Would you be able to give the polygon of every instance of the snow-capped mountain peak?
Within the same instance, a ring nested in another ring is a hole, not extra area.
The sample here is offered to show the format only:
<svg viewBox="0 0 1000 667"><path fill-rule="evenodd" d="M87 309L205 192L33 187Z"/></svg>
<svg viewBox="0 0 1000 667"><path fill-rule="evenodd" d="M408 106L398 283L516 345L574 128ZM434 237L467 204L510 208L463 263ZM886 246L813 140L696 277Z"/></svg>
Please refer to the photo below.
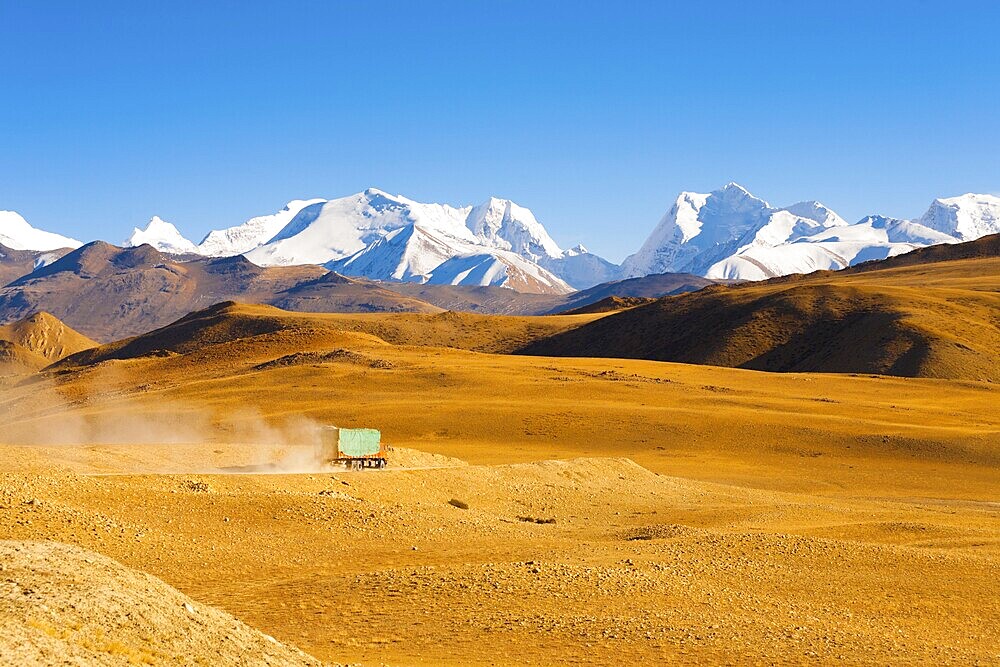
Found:
<svg viewBox="0 0 1000 667"><path fill-rule="evenodd" d="M919 223L927 227L944 233L964 241L973 240L985 235L1000 232L1000 196L968 193L957 197L935 199L926 213L919 219Z"/></svg>
<svg viewBox="0 0 1000 667"><path fill-rule="evenodd" d="M0 210L0 244L14 250L27 250L46 251L64 248L75 248L80 247L82 243L74 239L57 234L37 229L31 226L21 215L14 211Z"/></svg>
<svg viewBox="0 0 1000 667"><path fill-rule="evenodd" d="M735 183L730 183L710 193L682 192L637 253L626 259L623 265L623 276L634 277L656 273L677 272L701 273L718 260L736 251L742 241L765 225L772 210L769 204Z"/></svg>
<svg viewBox="0 0 1000 667"><path fill-rule="evenodd" d="M735 181L730 181L723 186L717 192L725 193L729 196L739 198L744 198L759 199L746 188Z"/></svg>
<svg viewBox="0 0 1000 667"><path fill-rule="evenodd" d="M805 201L783 208L770 210L758 229L750 231L750 235L743 238L738 253L752 246L772 247L785 243L795 242L811 237L828 228L847 226L847 222L827 207L817 201Z"/></svg>
<svg viewBox="0 0 1000 667"><path fill-rule="evenodd" d="M417 224L463 240L474 242L474 237L463 224L470 208L460 209L445 205L420 203L398 195L391 195L379 189L371 188L363 192L345 197L316 203L304 207L267 243L247 253L247 258L260 265L311 263L322 264L352 256L393 230Z"/></svg>
<svg viewBox="0 0 1000 667"><path fill-rule="evenodd" d="M162 252L173 254L197 253L197 246L182 235L174 225L154 215L144 229L134 228L132 233L124 242L124 247L137 247L143 244L147 244Z"/></svg>
<svg viewBox="0 0 1000 667"><path fill-rule="evenodd" d="M393 195L387 192L377 188L368 188L358 195L362 200L367 202L367 206L376 211L382 212L404 208L412 202L401 195Z"/></svg>
<svg viewBox="0 0 1000 667"><path fill-rule="evenodd" d="M869 237L884 234L884 241L888 243L902 243L919 246L959 242L956 238L925 226L918 222L878 215L869 215L853 225L849 225L849 229L832 230L826 234L828 238L846 238L850 237L859 238L859 232L870 229L873 233L863 235ZM816 240L827 240L821 236Z"/></svg>
<svg viewBox="0 0 1000 667"><path fill-rule="evenodd" d="M438 284L489 285L510 287L524 291L550 293L564 293L572 290L567 284L551 273L530 260L509 251L490 248L454 237L440 230L417 224L411 224L391 231L350 257L327 263L326 267L341 274L387 280L396 280Z"/></svg>
<svg viewBox="0 0 1000 667"><path fill-rule="evenodd" d="M564 261L563 253L531 211L508 200L491 198L477 208L421 203L374 187L357 194L305 206L269 242L245 254L250 260L260 265L317 263L347 275L419 282L509 286L533 291L562 292L570 289L563 274L573 274L573 281L587 285L599 283L613 265L591 255L570 264Z"/></svg>
<svg viewBox="0 0 1000 667"><path fill-rule="evenodd" d="M381 279L483 285L502 285L525 290L558 293L591 286L617 276L618 267L580 247L565 254L530 210L506 199L492 197L478 207L427 204L374 187L339 199L293 199L276 213L250 218L241 224L208 232L199 245L192 242L173 225L156 215L143 227L135 227L122 245L130 248L146 244L165 254L222 257L242 255L260 266L302 264L333 265L347 273ZM81 246L78 241L32 229L17 213L0 212L0 242L16 249L52 249Z"/></svg>
<svg viewBox="0 0 1000 667"><path fill-rule="evenodd" d="M622 274L627 277L670 271L685 271L716 279L758 280L791 273L804 273L821 269L839 269L864 261L882 259L928 245L973 240L990 233L1000 233L1000 196L971 194L936 200L920 220L904 220L880 216L869 216L852 225L818 201L805 201L781 208L772 207L735 183L730 183L709 194L683 192L653 231L639 252L625 260Z"/></svg>
<svg viewBox="0 0 1000 667"><path fill-rule="evenodd" d="M376 188L333 200L313 199L292 200L277 213L255 217L230 228L211 231L197 247L172 225L155 215L144 228L135 228L124 245L149 244L163 253L214 256L244 255L258 265L319 264L350 275L379 279L471 285L501 285L529 291L562 292L623 278L670 272L687 272L718 279L757 280L785 274L839 268L903 253L927 245L967 241L1000 232L1000 196L972 194L936 199L921 218L910 221L873 214L852 225L822 203L811 199L778 209L733 181L710 193L681 192L640 249L619 267L591 253L582 244L563 251L530 210L506 199L492 197L476 207L426 204ZM35 229L14 211L0 211L0 244L15 249L47 251L82 245L77 240Z"/></svg>
<svg viewBox="0 0 1000 667"><path fill-rule="evenodd" d="M934 201L926 214L917 222L872 215L852 225L818 201L806 201L776 209L737 184L731 183L708 194L682 192L639 251L625 260L622 269L625 277L667 272L692 272L709 278L755 280L793 273L803 273L821 269L838 269L868 260L881 259L927 245L971 240L990 233L1000 233L1000 196L970 194Z"/></svg>
<svg viewBox="0 0 1000 667"><path fill-rule="evenodd" d="M470 211L466 220L466 225L481 243L491 247L507 250L536 261L543 257L561 257L562 251L529 209L519 206L509 200L492 197L484 203L475 207Z"/></svg>

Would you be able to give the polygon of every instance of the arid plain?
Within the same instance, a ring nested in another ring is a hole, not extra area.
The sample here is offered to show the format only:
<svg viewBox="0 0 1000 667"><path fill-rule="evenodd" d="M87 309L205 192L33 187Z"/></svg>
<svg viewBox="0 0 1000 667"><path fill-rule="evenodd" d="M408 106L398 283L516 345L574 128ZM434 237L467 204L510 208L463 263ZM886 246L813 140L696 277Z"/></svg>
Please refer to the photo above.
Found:
<svg viewBox="0 0 1000 667"><path fill-rule="evenodd" d="M996 259L899 270L878 289L873 277L815 278L865 292L866 313L910 290L927 296L897 320L928 337L929 361L911 366L929 377L893 377L868 373L782 373L636 359L512 355L537 342L640 311L544 317L495 317L453 313L344 315L289 313L265 306L222 304L135 339L80 352L41 372L10 371L0 401L4 424L0 486L0 539L73 544L159 578L200 605L209 605L324 662L373 664L788 663L997 664L1000 654L1000 399L990 359L998 331ZM92 641L96 619L77 617L41 596L16 598L35 633L59 644L49 650L118 662L212 664L217 646L161 643L155 648L119 627L115 645ZM320 424L378 427L394 449L386 471L345 472L324 467L318 433ZM980 378L947 375L973 353ZM268 659L269 664L308 664L308 658L292 651ZM948 335L963 336L959 356L941 351ZM965 326L955 302L983 326ZM935 306L935 288L951 295Z"/></svg>

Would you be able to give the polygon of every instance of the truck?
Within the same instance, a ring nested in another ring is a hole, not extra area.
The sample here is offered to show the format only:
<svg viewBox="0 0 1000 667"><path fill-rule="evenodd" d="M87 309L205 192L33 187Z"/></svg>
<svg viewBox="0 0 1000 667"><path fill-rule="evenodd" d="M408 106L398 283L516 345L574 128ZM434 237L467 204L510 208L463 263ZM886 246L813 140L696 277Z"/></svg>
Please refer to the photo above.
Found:
<svg viewBox="0 0 1000 667"><path fill-rule="evenodd" d="M333 464L340 464L352 470L357 470L365 468L385 468L387 464L386 449L381 440L381 434L379 430L367 428L340 428L332 426L324 427L323 447L327 462Z"/></svg>

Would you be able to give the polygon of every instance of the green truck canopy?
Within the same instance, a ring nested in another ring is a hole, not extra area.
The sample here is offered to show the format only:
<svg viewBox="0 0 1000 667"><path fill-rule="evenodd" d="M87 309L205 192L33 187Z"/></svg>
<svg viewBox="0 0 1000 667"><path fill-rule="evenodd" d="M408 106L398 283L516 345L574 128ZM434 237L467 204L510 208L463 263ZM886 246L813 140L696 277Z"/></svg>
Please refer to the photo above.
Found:
<svg viewBox="0 0 1000 667"><path fill-rule="evenodd" d="M357 457L377 455L381 451L380 439L381 435L379 430L362 428L356 429L350 429L340 428L338 432L338 450L342 456Z"/></svg>

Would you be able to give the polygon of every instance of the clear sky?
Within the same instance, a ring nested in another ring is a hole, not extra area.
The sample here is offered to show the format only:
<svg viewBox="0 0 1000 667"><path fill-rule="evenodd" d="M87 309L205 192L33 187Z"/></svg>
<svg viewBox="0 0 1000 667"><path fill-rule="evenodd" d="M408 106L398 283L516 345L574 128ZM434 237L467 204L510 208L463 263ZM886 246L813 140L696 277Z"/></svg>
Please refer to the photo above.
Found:
<svg viewBox="0 0 1000 667"><path fill-rule="evenodd" d="M542 1L368 2L60 2L0 0L0 208L17 210L36 226L81 238L118 241L157 213L197 242L206 231L277 210L290 198L345 196L372 186L424 201L471 205L496 194L531 208L564 248L581 242L616 262L638 247L681 190L709 191L733 179L775 205L818 198L852 222L873 211L904 218L920 215L934 196L1000 191L1000 2L808 2L546 2Z"/></svg>

